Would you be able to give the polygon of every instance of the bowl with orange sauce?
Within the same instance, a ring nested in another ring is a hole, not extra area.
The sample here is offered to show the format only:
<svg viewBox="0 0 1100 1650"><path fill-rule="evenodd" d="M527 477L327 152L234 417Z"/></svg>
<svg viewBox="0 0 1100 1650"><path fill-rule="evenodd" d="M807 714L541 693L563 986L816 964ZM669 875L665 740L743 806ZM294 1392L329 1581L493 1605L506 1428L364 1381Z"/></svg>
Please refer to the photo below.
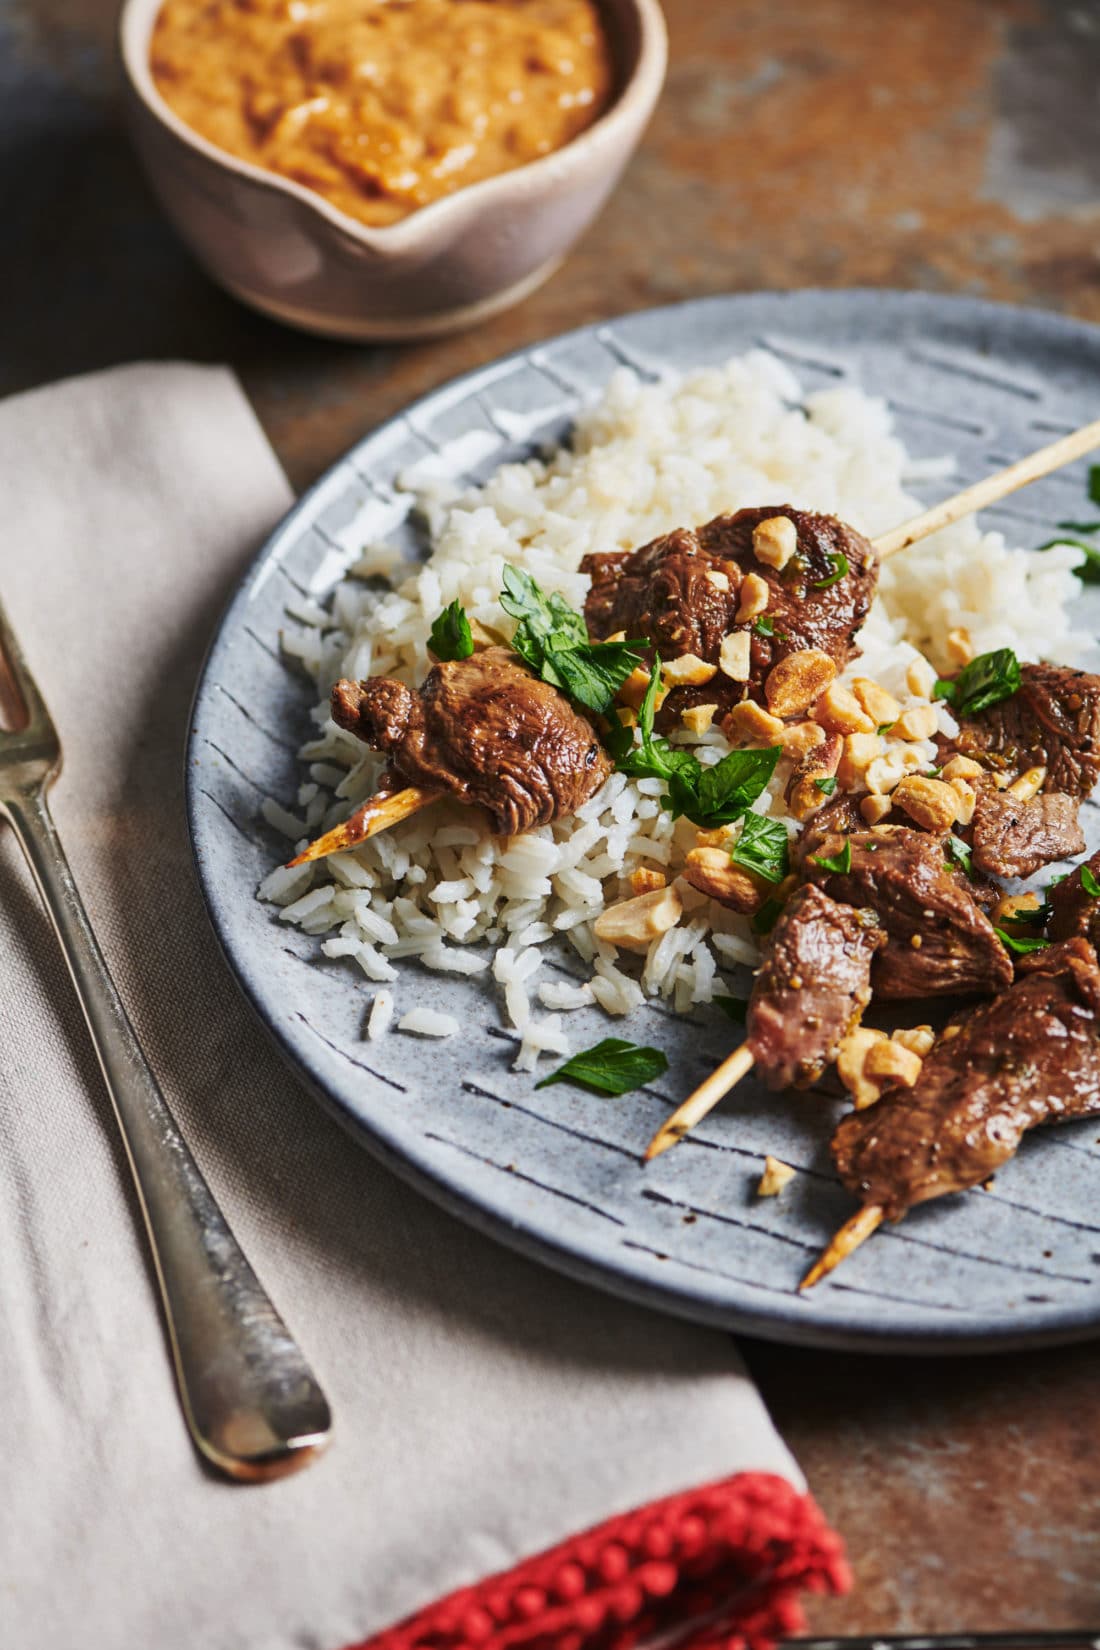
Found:
<svg viewBox="0 0 1100 1650"><path fill-rule="evenodd" d="M661 90L667 57L666 33L657 0L125 0L119 27L134 138L149 177L170 219L209 274L241 300L280 320L323 335L360 340L424 337L471 324L519 300L548 276L601 208L640 138Z"/></svg>

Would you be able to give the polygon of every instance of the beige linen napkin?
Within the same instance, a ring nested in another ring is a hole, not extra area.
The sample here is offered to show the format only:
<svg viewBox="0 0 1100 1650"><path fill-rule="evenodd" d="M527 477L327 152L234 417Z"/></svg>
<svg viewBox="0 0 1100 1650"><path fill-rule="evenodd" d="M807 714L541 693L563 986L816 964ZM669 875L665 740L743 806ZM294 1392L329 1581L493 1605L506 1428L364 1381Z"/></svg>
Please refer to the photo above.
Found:
<svg viewBox="0 0 1100 1650"><path fill-rule="evenodd" d="M145 1247L104 1091L55 945L9 832L0 831L0 1527L0 1644L13 1650L335 1650L616 1512L749 1468L800 1478L727 1339L588 1292L489 1243L400 1185L319 1111L277 1057L236 991L211 934L192 874L180 792L188 705L203 652L235 580L291 495L236 381L221 369L135 366L35 392L0 405L3 494L0 589L64 739L65 771L54 792L56 817L103 948L166 1095L240 1240L315 1366L335 1410L333 1447L310 1471L266 1487L233 1487L205 1472L180 1418Z"/></svg>

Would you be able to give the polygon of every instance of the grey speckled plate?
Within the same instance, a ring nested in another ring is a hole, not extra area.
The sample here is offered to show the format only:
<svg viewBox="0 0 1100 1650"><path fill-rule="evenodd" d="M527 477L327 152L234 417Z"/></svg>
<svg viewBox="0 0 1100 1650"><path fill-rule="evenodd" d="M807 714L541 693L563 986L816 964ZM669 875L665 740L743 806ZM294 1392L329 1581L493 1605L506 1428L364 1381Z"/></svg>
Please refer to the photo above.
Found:
<svg viewBox="0 0 1100 1650"><path fill-rule="evenodd" d="M304 497L268 543L226 614L199 684L188 761L190 823L198 870L214 924L242 987L298 1072L363 1143L426 1192L503 1241L601 1286L696 1319L797 1343L939 1352L1083 1337L1100 1327L1100 1121L1034 1135L991 1190L930 1204L872 1240L831 1280L805 1298L794 1292L799 1274L853 1205L828 1170L829 1107L807 1099L769 1097L747 1084L683 1144L643 1170L638 1153L666 1112L729 1050L730 1027L711 1009L680 1020L654 1004L612 1029L596 1009L569 1018L576 1048L614 1030L666 1048L672 1070L652 1088L612 1101L560 1085L536 1093L532 1078L511 1073L515 1038L503 1029L493 986L399 964L398 1007L427 1003L459 1016L463 1037L436 1043L394 1033L372 1046L362 1036L370 989L347 962L311 961L319 946L255 900L256 885L288 848L257 816L261 792L292 801L301 778L293 749L307 734L308 688L278 659L285 601L302 590L322 600L366 539L391 534L412 557L418 553L394 475L427 457L443 475L483 478L498 464L566 431L575 408L625 362L644 375L703 364L762 343L793 364L808 390L850 379L891 402L901 434L917 457L955 451L960 486L1095 416L1100 395L1100 330L1062 318L968 300L883 292L811 292L707 299L581 330L487 367L439 390L365 438ZM1075 466L987 513L1018 543L1041 543L1058 519L1082 514L1084 466ZM753 1199L765 1150L800 1167L781 1199Z"/></svg>

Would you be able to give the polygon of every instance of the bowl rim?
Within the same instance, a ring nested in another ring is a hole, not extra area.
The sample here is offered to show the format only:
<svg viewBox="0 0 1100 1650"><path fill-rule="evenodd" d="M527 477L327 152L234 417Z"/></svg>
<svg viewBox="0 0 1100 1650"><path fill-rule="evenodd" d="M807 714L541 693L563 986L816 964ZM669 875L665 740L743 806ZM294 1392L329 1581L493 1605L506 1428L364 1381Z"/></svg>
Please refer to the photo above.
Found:
<svg viewBox="0 0 1100 1650"><path fill-rule="evenodd" d="M637 55L617 96L596 122L558 149L507 171L470 183L386 226L370 227L333 205L321 192L222 150L179 117L158 90L149 66L149 47L153 28L164 0L123 0L117 23L118 51L128 86L143 108L180 142L213 165L265 189L289 197L364 247L392 253L417 248L426 236L452 219L462 220L496 197L536 195L544 181L549 181L567 165L577 167L635 124L643 125L653 111L666 75L668 51L667 26L658 0L607 0L606 12L632 12L638 29Z"/></svg>

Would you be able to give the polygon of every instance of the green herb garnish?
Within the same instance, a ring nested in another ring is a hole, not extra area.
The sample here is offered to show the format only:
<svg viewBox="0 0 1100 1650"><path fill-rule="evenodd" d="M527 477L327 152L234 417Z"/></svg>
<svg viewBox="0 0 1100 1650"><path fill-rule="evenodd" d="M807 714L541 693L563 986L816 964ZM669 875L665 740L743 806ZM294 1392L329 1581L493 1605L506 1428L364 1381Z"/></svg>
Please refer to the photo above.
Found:
<svg viewBox="0 0 1100 1650"><path fill-rule="evenodd" d="M731 859L734 863L774 884L780 883L789 872L789 836L782 823L750 812L745 817L739 837L731 852Z"/></svg>
<svg viewBox="0 0 1100 1650"><path fill-rule="evenodd" d="M1081 866L1081 886L1086 895L1093 899L1100 898L1100 884L1087 864Z"/></svg>
<svg viewBox="0 0 1100 1650"><path fill-rule="evenodd" d="M945 854L945 864L950 868L958 867L969 877L973 878L972 861L972 849L964 840L952 832L948 832L944 840Z"/></svg>
<svg viewBox="0 0 1100 1650"><path fill-rule="evenodd" d="M1014 936L1003 928L998 926L994 929L999 939L1009 950L1018 954L1028 954L1046 948L1051 942L1044 938L1026 938Z"/></svg>
<svg viewBox="0 0 1100 1650"><path fill-rule="evenodd" d="M737 1023L744 1024L748 1005L747 1000L725 995L714 995L711 1000L727 1017Z"/></svg>
<svg viewBox="0 0 1100 1650"><path fill-rule="evenodd" d="M1096 504L1100 504L1100 464L1094 464L1089 467L1088 474L1088 494L1090 501Z"/></svg>
<svg viewBox="0 0 1100 1650"><path fill-rule="evenodd" d="M1085 555L1085 561L1071 570L1085 583L1100 583L1100 548L1078 537L1065 534L1044 542L1037 547L1037 551L1045 551L1057 546L1069 546L1080 549ZM1078 524L1080 530L1093 530L1089 524ZM1100 522L1095 525L1100 528Z"/></svg>
<svg viewBox="0 0 1100 1650"><path fill-rule="evenodd" d="M877 735L881 736L888 732L895 724L892 722L888 722L878 726L876 730Z"/></svg>
<svg viewBox="0 0 1100 1650"><path fill-rule="evenodd" d="M834 585L849 572L849 561L842 551L834 554L829 554L827 558L831 569L829 576L822 580L815 582L811 587L819 590L828 588Z"/></svg>
<svg viewBox="0 0 1100 1650"><path fill-rule="evenodd" d="M668 1060L664 1053L651 1047L640 1046L620 1038L608 1037L594 1046L571 1057L562 1066L534 1086L539 1089L561 1082L572 1082L601 1093L620 1095L633 1090L662 1075L668 1070Z"/></svg>
<svg viewBox="0 0 1100 1650"><path fill-rule="evenodd" d="M783 901L773 897L765 901L751 919L751 927L755 933L762 936L769 934L773 929L783 909Z"/></svg>
<svg viewBox="0 0 1100 1650"><path fill-rule="evenodd" d="M837 779L833 776L825 777L815 778L813 782L816 788L820 790L825 795L829 796L833 795L837 787Z"/></svg>
<svg viewBox="0 0 1100 1650"><path fill-rule="evenodd" d="M828 872L843 875L848 874L851 869L852 857L850 840L845 839L843 850L838 855L831 857L814 857L813 863Z"/></svg>
<svg viewBox="0 0 1100 1650"><path fill-rule="evenodd" d="M503 569L504 590L499 599L503 610L518 621L511 647L543 678L586 708L599 713L606 712L622 684L643 659L630 642L590 643L584 619L556 591L548 597L525 571L507 565Z"/></svg>
<svg viewBox="0 0 1100 1650"><path fill-rule="evenodd" d="M456 599L444 608L432 624L429 645L431 652L439 661L453 661L465 659L474 653L474 645L470 623L460 602Z"/></svg>
<svg viewBox="0 0 1100 1650"><path fill-rule="evenodd" d="M1018 691L1021 684L1020 666L1015 654L1010 648L1002 648L978 656L962 669L954 680L937 680L933 689L933 699L947 699L957 715L971 716L1000 702Z"/></svg>
<svg viewBox="0 0 1100 1650"><path fill-rule="evenodd" d="M753 629L759 634L769 638L774 636L774 623L773 619L765 614L757 617L753 624Z"/></svg>

